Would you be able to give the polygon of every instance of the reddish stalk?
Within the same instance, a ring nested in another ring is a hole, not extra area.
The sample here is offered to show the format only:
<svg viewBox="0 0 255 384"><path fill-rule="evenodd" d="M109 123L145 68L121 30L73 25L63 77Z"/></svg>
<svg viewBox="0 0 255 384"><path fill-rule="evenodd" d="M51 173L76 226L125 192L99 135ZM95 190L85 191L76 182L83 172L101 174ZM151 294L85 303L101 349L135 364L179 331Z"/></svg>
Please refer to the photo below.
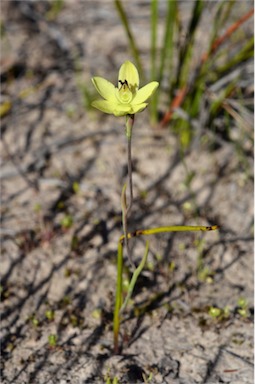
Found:
<svg viewBox="0 0 255 384"><path fill-rule="evenodd" d="M210 50L202 55L201 62L203 65L205 61L207 61L210 56L216 51L223 42L231 36L233 32L234 32L246 21L254 14L254 9L253 7L250 11L243 16L237 21L231 25L223 35L215 39L211 46Z"/></svg>
<svg viewBox="0 0 255 384"><path fill-rule="evenodd" d="M161 128L165 126L171 119L174 112L175 108L178 108L182 103L183 102L188 90L187 86L184 86L182 89L178 90L177 94L170 105L169 109L164 116L160 123L160 126Z"/></svg>
<svg viewBox="0 0 255 384"><path fill-rule="evenodd" d="M210 56L214 54L217 49L221 46L223 42L227 39L246 21L254 14L254 8L253 8L244 15L237 21L231 25L223 35L215 39L211 46L210 50L202 55L201 60L201 66L208 60ZM163 128L171 119L175 108L179 107L183 102L188 90L187 86L185 86L179 90L176 96L170 105L168 110L165 114L159 125Z"/></svg>

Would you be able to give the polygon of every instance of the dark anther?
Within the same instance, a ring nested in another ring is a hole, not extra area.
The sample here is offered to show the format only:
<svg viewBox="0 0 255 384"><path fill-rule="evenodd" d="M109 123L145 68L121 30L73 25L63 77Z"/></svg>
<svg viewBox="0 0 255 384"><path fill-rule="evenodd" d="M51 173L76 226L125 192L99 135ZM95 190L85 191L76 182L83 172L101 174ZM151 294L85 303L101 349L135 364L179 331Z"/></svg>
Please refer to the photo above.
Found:
<svg viewBox="0 0 255 384"><path fill-rule="evenodd" d="M128 83L127 80L121 81L120 79L119 82L121 85L122 87L125 83L128 87Z"/></svg>

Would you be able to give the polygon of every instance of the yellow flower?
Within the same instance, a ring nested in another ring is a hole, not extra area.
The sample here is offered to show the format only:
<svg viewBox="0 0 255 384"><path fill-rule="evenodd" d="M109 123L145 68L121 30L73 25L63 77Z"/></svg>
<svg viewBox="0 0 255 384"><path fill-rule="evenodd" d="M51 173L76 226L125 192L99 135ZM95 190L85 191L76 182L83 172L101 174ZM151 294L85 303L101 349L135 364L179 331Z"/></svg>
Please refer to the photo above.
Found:
<svg viewBox="0 0 255 384"><path fill-rule="evenodd" d="M149 104L144 102L153 95L159 84L159 83L155 81L151 82L140 89L139 88L139 75L135 66L129 61L125 61L120 68L118 79L118 87L115 87L112 83L101 77L93 77L92 81L96 89L103 99L93 101L92 106L103 112L117 116L131 115L143 111L146 107Z"/></svg>

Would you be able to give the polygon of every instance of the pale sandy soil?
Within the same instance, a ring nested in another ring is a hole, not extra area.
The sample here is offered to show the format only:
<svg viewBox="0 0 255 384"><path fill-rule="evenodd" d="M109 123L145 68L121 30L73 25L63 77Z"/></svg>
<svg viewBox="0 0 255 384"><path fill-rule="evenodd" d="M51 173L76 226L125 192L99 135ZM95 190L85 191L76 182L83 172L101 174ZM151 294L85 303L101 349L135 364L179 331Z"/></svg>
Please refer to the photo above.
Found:
<svg viewBox="0 0 255 384"><path fill-rule="evenodd" d="M149 125L148 110L137 116L133 139L134 189L135 200L130 221L130 229L178 224L203 225L220 224L220 231L203 234L176 234L153 237L150 242L149 260L151 267L143 272L133 298L135 307L147 305L146 312L137 317L130 306L121 329L122 352L114 356L112 349L112 317L116 276L116 249L121 230L120 193L126 178L126 148L123 119L85 111L78 83L89 84L91 76L97 74L114 81L120 64L128 57L125 36L113 7L109 1L67 2L54 23L46 23L44 17L46 3L42 2L34 10L23 0L19 5L4 3L2 17L6 24L6 36L2 43L2 74L11 73L9 80L3 77L2 88L3 100L11 100L11 112L2 119L1 169L2 227L1 277L2 281L1 322L2 356L2 384L105 383L107 377L118 377L120 383L174 383L178 384L211 383L251 384L253 379L253 211L252 148L247 143L247 157L244 163L230 142L224 142L211 152L206 144L196 145L183 159L179 152L177 139L169 129L157 131ZM129 5L144 57L148 57L149 9L146 2L142 5ZM143 252L145 239L132 242L134 259L138 262ZM218 320L209 315L210 306L229 310L226 318ZM208 277L199 278L196 268L200 257ZM240 298L247 300L246 317L240 314L238 304ZM74 221L67 230L61 223L67 215ZM57 335L56 347L49 348L49 335ZM193 180L187 187L187 169L195 174ZM54 311L54 319L47 319L48 310ZM77 65L83 70L77 75Z"/></svg>

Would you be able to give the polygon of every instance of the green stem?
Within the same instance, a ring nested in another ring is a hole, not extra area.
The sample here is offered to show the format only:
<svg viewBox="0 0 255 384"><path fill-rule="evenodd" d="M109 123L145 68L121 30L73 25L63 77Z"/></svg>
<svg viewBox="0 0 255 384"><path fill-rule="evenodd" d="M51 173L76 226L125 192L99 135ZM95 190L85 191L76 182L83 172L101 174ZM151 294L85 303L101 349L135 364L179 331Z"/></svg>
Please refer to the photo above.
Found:
<svg viewBox="0 0 255 384"><path fill-rule="evenodd" d="M125 183L122 190L121 199L122 217L123 234L125 245L127 252L128 259L130 264L134 269L135 267L135 265L133 263L129 247L128 240L127 218L127 214L126 197L126 185Z"/></svg>
<svg viewBox="0 0 255 384"><path fill-rule="evenodd" d="M132 261L131 254L129 248L128 240L127 217L128 213L130 212L133 200L132 170L131 143L132 134L132 130L134 122L134 115L126 115L126 135L128 142L128 179L130 194L129 199L129 203L128 208L126 202L126 185L125 183L122 190L121 199L122 216L123 234L124 232L123 239L124 239L128 257L131 267L136 268ZM115 303L114 317L113 321L114 343L114 352L118 354L119 348L118 341L120 322L120 310L122 303L122 295L123 289L122 285L123 263L123 248L122 241L119 241L118 246L117 274L116 294Z"/></svg>
<svg viewBox="0 0 255 384"><path fill-rule="evenodd" d="M128 156L128 173L129 195L129 203L127 208L126 203L126 197L125 193L126 191L126 187L124 186L122 193L122 218L123 230L125 238L125 242L126 250L129 262L132 267L135 268L135 266L132 260L131 254L128 242L128 235L127 237L128 230L128 226L127 222L128 218L128 214L130 213L133 201L133 195L132 172L132 161L131 148L132 130L134 123L134 121L135 115L127 115L126 118L126 135L128 144L127 148Z"/></svg>
<svg viewBox="0 0 255 384"><path fill-rule="evenodd" d="M122 305L122 292L123 290L122 285L123 263L123 247L121 241L119 241L118 244L118 249L117 270L117 276L116 293L115 302L114 317L113 321L114 343L114 352L117 353L119 352L119 347L118 340L120 324L120 309Z"/></svg>
<svg viewBox="0 0 255 384"><path fill-rule="evenodd" d="M132 160L131 147L132 131L132 127L133 129L135 115L127 115L126 120L126 134L128 142L127 150L128 156L128 181L130 194L129 199L129 204L127 210L127 215L131 209L131 208L133 201L133 192L132 173Z"/></svg>
<svg viewBox="0 0 255 384"><path fill-rule="evenodd" d="M131 281L128 288L128 292L126 296L125 300L120 310L120 315L124 311L131 297L137 280L146 263L149 250L149 243L147 240L146 245L146 247L143 258L142 259L139 265L135 270L132 277Z"/></svg>
<svg viewBox="0 0 255 384"><path fill-rule="evenodd" d="M128 239L143 235L150 235L159 233L170 232L174 232L195 231L210 231L219 229L220 228L216 225L212 226L176 226L158 227L149 229L145 229L137 230L131 233L127 234ZM119 240L123 242L124 238L123 234Z"/></svg>

